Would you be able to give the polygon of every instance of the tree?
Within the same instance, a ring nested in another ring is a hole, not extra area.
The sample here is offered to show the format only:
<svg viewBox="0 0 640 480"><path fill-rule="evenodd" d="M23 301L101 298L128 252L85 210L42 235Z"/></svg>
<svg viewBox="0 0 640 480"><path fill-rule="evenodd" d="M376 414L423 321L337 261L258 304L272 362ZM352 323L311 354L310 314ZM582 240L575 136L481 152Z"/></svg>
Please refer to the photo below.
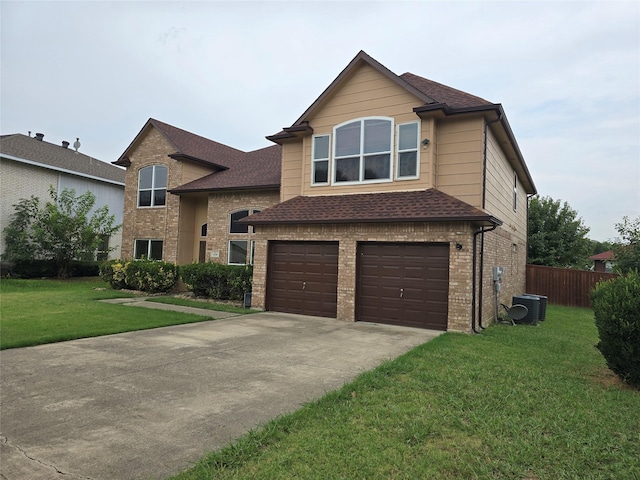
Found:
<svg viewBox="0 0 640 480"><path fill-rule="evenodd" d="M591 249L591 242L586 236L590 230L582 222L576 211L570 208L567 202L561 204L560 200L554 200L550 197L541 197L537 195L530 199L528 217L528 263L553 267L572 268L585 268L588 264L588 259Z"/></svg>
<svg viewBox="0 0 640 480"><path fill-rule="evenodd" d="M77 197L74 189L65 188L58 196L51 186L49 192L51 199L41 209L39 199L33 196L28 199L21 199L15 206L15 212L11 221L6 230L6 248L5 257L9 260L29 260L33 259L52 260L57 264L58 278L67 278L72 259L82 260L93 259L104 236L111 235L119 229L121 225L115 225L115 217L109 214L107 205L93 210L96 199L94 194L89 191Z"/></svg>
<svg viewBox="0 0 640 480"><path fill-rule="evenodd" d="M617 244L613 247L615 262L614 269L620 273L625 274L635 270L640 271L640 216L634 220L630 220L628 216L624 216L621 222L615 225L618 232L621 238L621 242Z"/></svg>

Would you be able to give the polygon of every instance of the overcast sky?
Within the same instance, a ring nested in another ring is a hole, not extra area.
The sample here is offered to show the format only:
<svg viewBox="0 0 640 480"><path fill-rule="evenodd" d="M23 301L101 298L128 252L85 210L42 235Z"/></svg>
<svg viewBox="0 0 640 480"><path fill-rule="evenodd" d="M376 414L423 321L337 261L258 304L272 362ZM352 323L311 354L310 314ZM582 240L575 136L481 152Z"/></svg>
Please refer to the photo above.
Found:
<svg viewBox="0 0 640 480"><path fill-rule="evenodd" d="M539 193L566 202L580 214L594 241L616 238L615 224L625 216L640 216L640 2L487 2L214 2L60 2L1 1L1 63L0 134L44 132L46 142L59 143L80 138L82 152L108 162L116 161L150 117L245 151L271 145L264 137L292 124L321 93L361 49L398 75L408 71L503 105Z"/></svg>

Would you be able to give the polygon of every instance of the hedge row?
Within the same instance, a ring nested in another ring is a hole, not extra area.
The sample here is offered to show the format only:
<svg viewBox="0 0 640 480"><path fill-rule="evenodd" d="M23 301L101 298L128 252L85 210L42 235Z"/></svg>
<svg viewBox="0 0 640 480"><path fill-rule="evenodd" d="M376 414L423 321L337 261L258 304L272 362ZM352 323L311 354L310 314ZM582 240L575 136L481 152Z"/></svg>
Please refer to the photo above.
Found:
<svg viewBox="0 0 640 480"><path fill-rule="evenodd" d="M28 279L29 278L57 277L59 267L55 260L39 260L31 259L29 260L19 260L8 262L3 262L1 268L3 276L7 275L12 277ZM68 277L84 277L99 276L100 263L96 261L82 261L74 260L71 263L68 273Z"/></svg>
<svg viewBox="0 0 640 480"><path fill-rule="evenodd" d="M121 289L126 288L151 293L170 292L177 284L181 277L185 286L197 296L211 298L219 300L243 300L244 293L251 290L252 270L250 266L223 265L215 263L197 263L180 266L161 261L147 260L124 261L118 260L101 263L99 275L115 289Z"/></svg>

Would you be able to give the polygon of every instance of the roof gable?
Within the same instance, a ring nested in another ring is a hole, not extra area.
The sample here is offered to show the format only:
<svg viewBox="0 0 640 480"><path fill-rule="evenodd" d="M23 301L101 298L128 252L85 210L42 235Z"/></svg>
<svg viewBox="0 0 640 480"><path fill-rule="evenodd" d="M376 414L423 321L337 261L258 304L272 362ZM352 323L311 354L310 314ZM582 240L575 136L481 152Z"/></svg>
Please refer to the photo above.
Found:
<svg viewBox="0 0 640 480"><path fill-rule="evenodd" d="M148 130L153 127L162 134L175 150L169 156L176 159L187 159L207 164L222 169L229 168L244 152L173 126L150 117L141 130L117 161L112 162L117 165L130 166L128 157Z"/></svg>
<svg viewBox="0 0 640 480"><path fill-rule="evenodd" d="M21 134L11 134L0 136L0 150L2 157L19 162L31 164L41 167L116 184L124 185L125 177L125 171L122 169L72 149Z"/></svg>

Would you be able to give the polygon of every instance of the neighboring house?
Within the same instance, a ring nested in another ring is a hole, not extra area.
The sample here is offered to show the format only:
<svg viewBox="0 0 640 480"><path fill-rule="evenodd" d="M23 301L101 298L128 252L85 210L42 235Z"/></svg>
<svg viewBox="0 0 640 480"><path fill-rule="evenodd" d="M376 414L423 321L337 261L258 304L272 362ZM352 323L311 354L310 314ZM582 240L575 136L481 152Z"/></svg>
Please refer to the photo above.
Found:
<svg viewBox="0 0 640 480"><path fill-rule="evenodd" d="M613 271L613 267L615 258L614 252L610 250L589 257L589 260L592 260L594 263L594 272L603 272L610 273Z"/></svg>
<svg viewBox="0 0 640 480"><path fill-rule="evenodd" d="M116 164L127 167L125 219L123 254L131 257L150 256L180 263L209 260L225 263L254 263L252 302L255 308L350 320L469 332L489 323L495 312L493 267L504 267L496 301L509 304L513 295L524 293L527 239L527 196L537 191L507 120L502 106L409 73L397 75L361 51L294 124L267 138L278 145L247 154L150 119Z"/></svg>
<svg viewBox="0 0 640 480"><path fill-rule="evenodd" d="M116 224L122 224L123 216L125 171L108 163L96 159L69 147L69 142L64 142L60 145L50 143L43 140L44 135L39 133L34 136L20 134L0 135L0 231L0 251L5 252L4 229L9 223L14 212L14 205L24 198L37 197L43 202L50 201L49 189L52 185L58 194L65 188L74 189L78 196L90 190L96 197L95 209L104 205L108 206L110 214L114 215ZM121 229L109 238L105 238L104 248L114 248L107 256L119 259L122 234Z"/></svg>

